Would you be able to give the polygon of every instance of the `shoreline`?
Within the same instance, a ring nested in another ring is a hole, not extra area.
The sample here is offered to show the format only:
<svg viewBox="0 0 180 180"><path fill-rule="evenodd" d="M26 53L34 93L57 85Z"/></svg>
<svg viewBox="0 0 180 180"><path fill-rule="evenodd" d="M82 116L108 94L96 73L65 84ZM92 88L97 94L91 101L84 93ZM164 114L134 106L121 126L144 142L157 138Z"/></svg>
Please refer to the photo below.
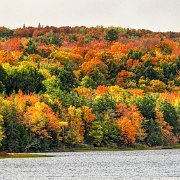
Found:
<svg viewBox="0 0 180 180"><path fill-rule="evenodd" d="M161 150L176 149L180 149L180 145L179 144L176 146L168 146L160 147L162 146L152 147L136 148L132 147L120 148L108 148L104 147L90 148L61 148L50 150L34 152L30 152L16 153L0 152L0 159L13 158L33 158L50 157L54 157L56 156L46 155L42 153L49 153L72 152L93 152L100 151L98 152L109 151L130 151L147 150Z"/></svg>
<svg viewBox="0 0 180 180"><path fill-rule="evenodd" d="M180 145L178 142L178 144L170 146L156 146L152 147L146 146L136 146L132 147L128 146L130 147L125 146L119 147L74 147L70 148L68 147L64 147L55 149L51 149L39 152L35 152L37 153L41 153L56 152L81 152L88 151L86 152L91 151L128 151L145 150L155 150L172 149L180 149Z"/></svg>

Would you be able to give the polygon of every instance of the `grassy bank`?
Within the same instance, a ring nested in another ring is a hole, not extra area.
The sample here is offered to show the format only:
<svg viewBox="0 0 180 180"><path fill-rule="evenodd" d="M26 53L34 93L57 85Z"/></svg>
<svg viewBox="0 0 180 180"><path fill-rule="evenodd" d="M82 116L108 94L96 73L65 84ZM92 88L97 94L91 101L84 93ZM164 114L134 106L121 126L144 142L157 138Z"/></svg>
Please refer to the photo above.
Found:
<svg viewBox="0 0 180 180"><path fill-rule="evenodd" d="M52 149L44 151L42 152L77 152L100 151L126 151L143 150L155 150L172 149L180 149L180 144L178 144L171 146L159 146L151 147L140 144L134 144L131 146L114 147L94 147L90 146L82 147L66 147L54 149Z"/></svg>
<svg viewBox="0 0 180 180"><path fill-rule="evenodd" d="M0 159L9 158L34 158L47 157L51 157L53 156L38 154L24 153L9 153L1 155L0 154Z"/></svg>

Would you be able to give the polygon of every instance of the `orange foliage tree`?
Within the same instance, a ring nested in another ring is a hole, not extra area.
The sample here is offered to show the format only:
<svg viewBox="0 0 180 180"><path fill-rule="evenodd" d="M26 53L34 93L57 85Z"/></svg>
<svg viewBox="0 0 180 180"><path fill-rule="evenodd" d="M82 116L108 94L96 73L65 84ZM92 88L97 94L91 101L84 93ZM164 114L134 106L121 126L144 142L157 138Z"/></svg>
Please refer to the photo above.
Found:
<svg viewBox="0 0 180 180"><path fill-rule="evenodd" d="M134 75L134 73L124 70L121 71L121 73L120 71L116 77L116 83L120 86L125 87L126 86L125 81L127 81L131 79Z"/></svg>
<svg viewBox="0 0 180 180"><path fill-rule="evenodd" d="M121 135L123 138L124 143L127 144L135 142L137 138L143 139L144 135L144 134L143 130L141 126L141 122L143 119L143 118L138 109L135 105L130 105L132 106L128 108L126 104L122 103L120 103L116 105L116 111L118 116L117 123L121 133Z"/></svg>

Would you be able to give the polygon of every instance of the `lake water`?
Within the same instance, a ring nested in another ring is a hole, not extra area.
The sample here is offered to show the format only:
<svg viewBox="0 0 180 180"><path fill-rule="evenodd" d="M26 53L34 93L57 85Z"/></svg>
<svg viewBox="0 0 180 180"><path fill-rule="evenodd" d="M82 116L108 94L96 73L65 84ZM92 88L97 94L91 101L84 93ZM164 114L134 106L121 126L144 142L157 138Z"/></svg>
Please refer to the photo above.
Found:
<svg viewBox="0 0 180 180"><path fill-rule="evenodd" d="M54 157L37 158L21 159L0 159L0 180L60 180L58 179L68 180L72 179L79 180L86 180L92 179L103 180L136 179L138 180L143 179L173 179L180 179L180 150L147 150L143 151L124 151L102 152L77 152L55 153L46 153L56 156Z"/></svg>

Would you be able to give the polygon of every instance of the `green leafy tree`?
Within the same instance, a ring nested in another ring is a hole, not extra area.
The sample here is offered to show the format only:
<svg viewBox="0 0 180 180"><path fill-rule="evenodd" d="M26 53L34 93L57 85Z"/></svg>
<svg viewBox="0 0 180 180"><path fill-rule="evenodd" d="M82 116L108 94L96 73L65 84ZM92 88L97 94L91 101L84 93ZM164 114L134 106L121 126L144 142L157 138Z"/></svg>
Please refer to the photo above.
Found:
<svg viewBox="0 0 180 180"><path fill-rule="evenodd" d="M180 131L180 121L178 119L178 115L175 108L169 103L165 100L161 102L160 107L161 112L162 110L163 116L165 121L169 123L169 125L173 127L174 128L173 131L175 133L179 133Z"/></svg>
<svg viewBox="0 0 180 180"><path fill-rule="evenodd" d="M0 31L0 37L4 37L2 38L7 37L12 37L13 35L13 30L3 27Z"/></svg>
<svg viewBox="0 0 180 180"><path fill-rule="evenodd" d="M53 76L43 81L43 83L45 87L46 91L45 89L46 94L50 95L52 98L57 98L62 92L61 88L62 84L60 80L61 79L59 79L55 76Z"/></svg>
<svg viewBox="0 0 180 180"><path fill-rule="evenodd" d="M155 119L155 114L156 116L155 111L156 102L155 97L154 99L151 95L147 94L146 95L141 98L140 98L136 100L136 104L137 106L144 118L149 119Z"/></svg>
<svg viewBox="0 0 180 180"><path fill-rule="evenodd" d="M1 94L4 90L5 92L5 85L4 85L7 77L7 73L6 72L0 64L0 92Z"/></svg>
<svg viewBox="0 0 180 180"><path fill-rule="evenodd" d="M12 106L6 106L3 110L2 115L3 113L4 125L4 134L5 136L3 140L2 145L3 150L7 150L10 152L23 152L28 144L29 138L27 128L21 123L19 118L18 113L14 105Z"/></svg>
<svg viewBox="0 0 180 180"><path fill-rule="evenodd" d="M130 52L128 54L128 59L138 60L136 59L141 60L141 57L146 53L142 51L136 51L130 50Z"/></svg>
<svg viewBox="0 0 180 180"><path fill-rule="evenodd" d="M52 31L50 31L49 36L49 43L52 44L57 45L61 45L61 38L56 34Z"/></svg>
<svg viewBox="0 0 180 180"><path fill-rule="evenodd" d="M110 117L114 114L112 110L109 110L103 113L99 114L98 115L98 119L95 121L93 123L90 128L88 135L88 141L94 145L95 146L113 146L114 148L115 143L118 143L119 141L119 131L116 123L117 122L113 120L114 115L113 117Z"/></svg>
<svg viewBox="0 0 180 180"><path fill-rule="evenodd" d="M112 42L112 41L116 41L117 40L119 36L119 32L115 29L109 29L105 31L105 38L104 36L105 40Z"/></svg>
<svg viewBox="0 0 180 180"><path fill-rule="evenodd" d="M88 141L94 145L95 146L100 146L103 139L103 128L102 123L98 121L94 121L92 124L92 125L89 132Z"/></svg>
<svg viewBox="0 0 180 180"><path fill-rule="evenodd" d="M4 137L4 131L3 124L4 120L3 122L3 117L4 116L0 115L0 148L2 144L1 143Z"/></svg>
<svg viewBox="0 0 180 180"><path fill-rule="evenodd" d="M62 90L69 91L73 88L77 87L78 85L78 81L72 71L70 71L56 67L52 67L50 71L53 76L54 74L57 78L58 79L60 80L61 84L60 89Z"/></svg>
<svg viewBox="0 0 180 180"><path fill-rule="evenodd" d="M92 88L93 89L97 86L95 81L88 76L84 76L86 77L82 78L81 84L85 87L88 88Z"/></svg>
<svg viewBox="0 0 180 180"><path fill-rule="evenodd" d="M149 119L151 120L144 120L142 124L147 134L147 139L146 137L145 141L149 146L158 146L163 145L163 140L161 127L159 125L154 119Z"/></svg>
<svg viewBox="0 0 180 180"><path fill-rule="evenodd" d="M102 96L97 98L98 99L95 99L93 106L94 111L98 112L96 113L101 113L101 112L109 110L114 108L115 104L115 101L111 95L107 94L106 94Z"/></svg>
<svg viewBox="0 0 180 180"><path fill-rule="evenodd" d="M36 54L37 52L37 47L34 41L33 40L29 40L28 45L27 43L27 47L24 51L25 56L27 54Z"/></svg>
<svg viewBox="0 0 180 180"><path fill-rule="evenodd" d="M24 93L32 92L36 92L37 93L44 90L44 85L43 87L42 81L44 80L44 76L38 71L36 67L30 66L26 66L26 65L22 67L13 68L15 67L11 67L7 70L8 78L7 76L5 84L6 92L9 94L13 92L13 91L18 92L20 88Z"/></svg>

